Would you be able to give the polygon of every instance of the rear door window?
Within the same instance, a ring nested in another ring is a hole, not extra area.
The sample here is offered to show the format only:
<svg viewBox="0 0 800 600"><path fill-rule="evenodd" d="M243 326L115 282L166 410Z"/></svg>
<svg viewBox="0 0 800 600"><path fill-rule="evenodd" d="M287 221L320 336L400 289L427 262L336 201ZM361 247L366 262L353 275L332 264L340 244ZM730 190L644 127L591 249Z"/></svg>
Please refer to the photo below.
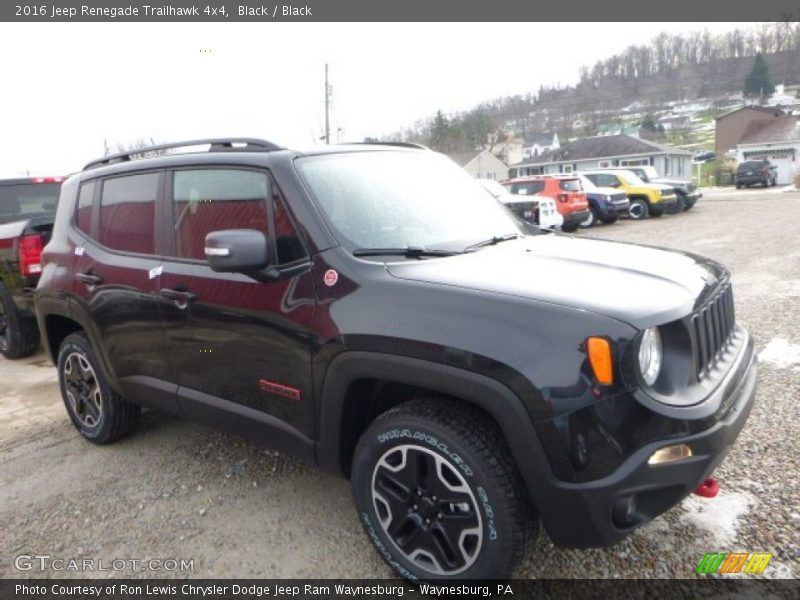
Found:
<svg viewBox="0 0 800 600"><path fill-rule="evenodd" d="M132 253L155 254L155 206L158 195L159 173L147 173L112 178L104 181L101 195L99 225L99 242L108 248Z"/></svg>

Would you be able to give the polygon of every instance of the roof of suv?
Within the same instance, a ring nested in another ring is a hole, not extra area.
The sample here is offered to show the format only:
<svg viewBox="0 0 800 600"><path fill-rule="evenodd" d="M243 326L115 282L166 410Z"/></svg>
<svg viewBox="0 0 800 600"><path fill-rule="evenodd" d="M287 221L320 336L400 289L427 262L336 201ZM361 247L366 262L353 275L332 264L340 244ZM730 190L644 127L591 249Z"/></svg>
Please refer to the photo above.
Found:
<svg viewBox="0 0 800 600"><path fill-rule="evenodd" d="M199 155L213 155L217 157L221 154L253 154L260 155L277 152L290 152L296 155L312 155L362 151L368 148L384 150L402 148L406 149L427 150L424 146L418 144L403 142L354 143L333 146L327 145L303 151L291 150L269 141L255 138L211 138L148 146L103 157L91 161L84 166L84 171L97 168L143 161L148 165L154 161L162 162L171 157L183 157L190 156L195 158ZM166 152L171 150L199 148L207 145L207 149L184 152Z"/></svg>

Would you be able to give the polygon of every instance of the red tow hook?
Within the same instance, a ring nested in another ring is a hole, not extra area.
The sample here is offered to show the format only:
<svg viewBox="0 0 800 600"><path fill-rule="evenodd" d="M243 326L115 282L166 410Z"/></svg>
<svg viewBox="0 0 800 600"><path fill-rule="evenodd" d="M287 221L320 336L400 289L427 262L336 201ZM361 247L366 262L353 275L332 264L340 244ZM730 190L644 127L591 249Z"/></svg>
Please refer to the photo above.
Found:
<svg viewBox="0 0 800 600"><path fill-rule="evenodd" d="M699 496L707 498L712 498L716 497L719 491L720 487L719 481L716 478L710 477L703 481L696 489L694 493Z"/></svg>

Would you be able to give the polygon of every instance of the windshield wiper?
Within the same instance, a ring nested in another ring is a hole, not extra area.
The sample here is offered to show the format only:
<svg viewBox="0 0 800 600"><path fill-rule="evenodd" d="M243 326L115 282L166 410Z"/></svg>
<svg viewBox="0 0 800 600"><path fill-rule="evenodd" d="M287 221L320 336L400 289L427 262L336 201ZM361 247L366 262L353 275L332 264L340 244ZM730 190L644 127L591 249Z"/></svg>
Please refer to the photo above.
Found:
<svg viewBox="0 0 800 600"><path fill-rule="evenodd" d="M494 236L486 240L467 246L463 251L466 252L474 251L483 247L489 246L523 237L521 234L515 233L511 233L500 236Z"/></svg>
<svg viewBox="0 0 800 600"><path fill-rule="evenodd" d="M443 257L456 255L462 252L456 251L429 249L419 246L408 246L401 248L363 248L355 249L352 254L359 257L380 256L402 256L411 258L424 257Z"/></svg>

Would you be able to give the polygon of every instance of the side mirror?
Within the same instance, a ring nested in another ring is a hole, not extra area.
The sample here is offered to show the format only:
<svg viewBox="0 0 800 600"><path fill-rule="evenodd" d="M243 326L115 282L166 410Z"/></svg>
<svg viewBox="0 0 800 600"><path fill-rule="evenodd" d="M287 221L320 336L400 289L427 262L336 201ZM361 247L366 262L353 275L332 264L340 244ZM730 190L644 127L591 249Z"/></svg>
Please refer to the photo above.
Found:
<svg viewBox="0 0 800 600"><path fill-rule="evenodd" d="M261 270L268 266L271 260L269 239L263 232L249 229L233 229L212 232L207 235L205 241L205 256L212 269L218 272L249 272Z"/></svg>

